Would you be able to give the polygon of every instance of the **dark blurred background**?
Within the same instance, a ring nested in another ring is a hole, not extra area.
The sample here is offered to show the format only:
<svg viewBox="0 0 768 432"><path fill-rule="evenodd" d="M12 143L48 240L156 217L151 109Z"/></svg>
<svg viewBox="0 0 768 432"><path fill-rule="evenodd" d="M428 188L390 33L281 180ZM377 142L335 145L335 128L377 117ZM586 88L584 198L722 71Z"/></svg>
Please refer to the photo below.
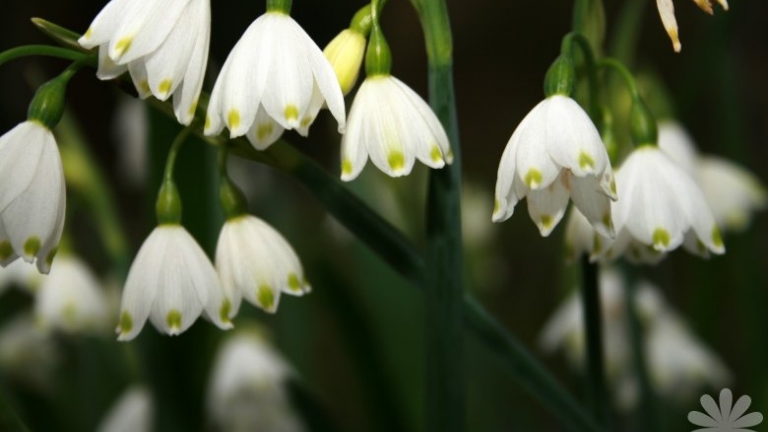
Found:
<svg viewBox="0 0 768 432"><path fill-rule="evenodd" d="M423 397L422 308L420 295L358 241L344 234L309 193L291 178L261 165L247 164L255 194L250 210L278 228L297 250L315 291L306 298L284 298L275 317L244 304L240 312L269 326L274 341L297 370L316 401L343 430L421 430ZM768 79L767 27L768 1L734 0L728 13L703 14L690 0L676 1L683 51L675 55L652 2L646 3L637 50L637 65L658 72L670 91L680 116L702 151L732 158L768 182ZM543 75L559 51L561 37L570 30L572 3L564 1L448 1L454 35L456 89L465 178L489 225L498 160L509 137L523 116L542 99ZM688 318L695 333L722 357L735 376L734 393L751 395L754 409L768 413L768 293L768 255L762 250L768 238L768 216L760 212L747 233L726 236L727 255L704 261L679 251L656 267L642 268L643 274L659 285L670 302ZM548 238L543 240L521 206L510 221L493 226L479 250L468 248L468 288L580 398L584 392L580 380L559 356L542 356L535 347L538 333L572 282L562 258L564 223ZM110 339L67 342L71 354L56 392L76 396L65 409L55 399L10 387L20 411L33 430L91 430L126 383L117 342ZM134 343L140 348L142 370L161 401L162 430L205 430L202 396L213 351L223 334L201 320L179 338L160 337L149 324ZM134 252L154 225L150 209L158 183L150 178L143 190L127 184L117 168L120 163L113 131L116 102L126 96L109 83L100 83L89 69L74 78L69 91L69 105L107 176ZM562 430L553 417L513 383L469 335L465 345L470 430L476 431ZM5 2L0 19L0 51L22 44L50 43L28 20L38 16L82 32L105 3L95 0ZM419 166L409 178L392 181L369 166L351 188L421 245L423 220L421 202L427 172ZM418 18L408 1L392 0L384 12L383 25L394 55L393 73L426 97L426 60ZM23 120L34 90L31 83L58 73L67 63L55 59L27 58L0 67L0 130L5 131ZM208 91L217 69L247 26L265 9L262 2L212 2L213 26ZM363 1L295 1L292 15L322 47L346 26ZM185 222L211 254L218 231L214 221L223 219L199 171L179 187L185 195ZM340 138L327 114L316 122L308 140L287 132L286 139L337 175ZM76 249L104 276L109 266L94 236L87 213L69 219ZM154 146L168 146L176 126L149 112ZM179 162L206 166L213 153L191 144ZM0 301L1 322L28 302L20 293ZM605 0L609 42L623 2ZM679 407L683 426L686 411L697 408L698 401Z"/></svg>

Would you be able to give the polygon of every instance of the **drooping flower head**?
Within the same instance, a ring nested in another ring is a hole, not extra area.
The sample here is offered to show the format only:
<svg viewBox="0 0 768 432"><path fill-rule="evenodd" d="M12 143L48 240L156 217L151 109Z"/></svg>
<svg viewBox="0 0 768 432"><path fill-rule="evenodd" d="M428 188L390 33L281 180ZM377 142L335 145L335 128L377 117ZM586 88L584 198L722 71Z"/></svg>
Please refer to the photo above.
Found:
<svg viewBox="0 0 768 432"><path fill-rule="evenodd" d="M119 323L117 328L118 340L125 341L135 338L141 330L148 318L158 330L170 335L177 335L187 330L202 313L220 329L233 328L230 319L231 302L224 293L215 270L205 253L191 235L180 225L181 215L181 202L173 180L166 179L158 196L157 211L159 224L144 242L130 268L123 293Z"/></svg>
<svg viewBox="0 0 768 432"><path fill-rule="evenodd" d="M563 217L570 198L592 225L602 234L609 237L613 235L613 228L611 224L610 202L618 197L609 158L598 131L584 110L569 95L573 83L560 86L547 86L547 98L536 106L522 121L513 134L506 146L499 165L494 210L492 218L494 222L501 222L512 216L515 207L520 200L527 197L529 215L539 229L542 236L548 236ZM547 83L563 75L558 70L572 67L569 60L560 57L547 74Z"/></svg>
<svg viewBox="0 0 768 432"><path fill-rule="evenodd" d="M29 107L28 119L0 137L0 264L4 267L20 256L28 263L34 262L41 273L48 273L63 231L66 205L66 192L63 168L57 143L51 131L58 123L63 113L66 85L77 69L71 68L39 88Z"/></svg>
<svg viewBox="0 0 768 432"><path fill-rule="evenodd" d="M264 221L247 213L247 203L244 195L223 170L221 174L220 199L227 219L221 231L216 251L216 267L223 287L231 303L230 317L234 317L238 310L242 298L270 313L276 312L282 292L299 297L312 290L305 278L300 261L290 244L277 231ZM221 163L227 163L224 155Z"/></svg>
<svg viewBox="0 0 768 432"><path fill-rule="evenodd" d="M417 159L431 168L440 168L452 162L453 156L447 135L440 122L427 103L416 93L405 84L390 74L391 66L391 53L375 17L366 58L366 78L355 97L350 113L348 127L341 144L341 179L349 182L358 176L366 164L369 157L376 167L390 176L397 177L408 175Z"/></svg>
<svg viewBox="0 0 768 432"><path fill-rule="evenodd" d="M231 51L218 77L209 102L205 128L206 135L218 135L226 125L232 138L246 135L255 148L263 150L276 141L286 129L294 129L305 137L321 108L325 103L338 122L340 132L345 129L345 109L343 95L333 69L319 48L284 8L268 7L268 11L252 23Z"/></svg>
<svg viewBox="0 0 768 432"><path fill-rule="evenodd" d="M82 46L89 49L99 47L98 78L105 80L112 79L128 71L140 96L144 98L152 95L161 100L166 100L173 94L173 104L176 117L179 122L186 125L190 124L194 116L202 86L207 63L210 37L210 0L180 0L171 2L148 0L112 0L98 14L87 31L78 41Z"/></svg>

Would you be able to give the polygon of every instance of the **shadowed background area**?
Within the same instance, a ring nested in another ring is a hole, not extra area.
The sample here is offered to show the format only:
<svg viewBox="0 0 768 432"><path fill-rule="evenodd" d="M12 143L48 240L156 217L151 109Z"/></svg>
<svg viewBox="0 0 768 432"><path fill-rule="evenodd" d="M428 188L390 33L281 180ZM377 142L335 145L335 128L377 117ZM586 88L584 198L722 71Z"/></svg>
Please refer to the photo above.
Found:
<svg viewBox="0 0 768 432"><path fill-rule="evenodd" d="M304 298L285 297L274 317L245 304L238 319L251 318L267 326L274 342L299 373L302 388L340 430L418 431L423 429L423 332L421 295L339 225L306 190L288 176L256 163L244 163L237 171L237 181L249 191L251 212L273 224L294 245L315 291ZM563 264L563 222L550 237L542 240L521 203L512 220L490 227L496 171L503 148L520 120L543 96L543 75L559 51L561 37L570 30L572 4L564 1L448 1L454 35L455 80L464 168L466 207L467 285L499 320L543 361L578 398L583 394L582 378L559 357L539 354L537 340L540 329L575 281L573 269ZM679 116L703 152L729 157L768 183L768 80L768 51L765 47L768 3L762 0L733 0L730 11L709 17L688 0L676 1L683 51L675 55L652 2L646 2L636 49L636 66L657 73L668 87ZM202 320L178 338L162 337L149 325L136 340L138 372L130 373L123 347L111 338L60 338L63 355L53 383L44 391L26 389L10 375L1 377L2 392L33 430L91 431L128 381L142 376L160 400L156 430L211 430L203 409L205 388L214 351L224 334ZM751 395L754 409L768 414L768 314L768 255L761 249L768 238L768 216L758 213L748 232L726 236L727 255L704 261L679 251L656 267L642 267L643 275L661 287L666 298L688 319L692 330L718 354L733 373L733 393ZM80 71L68 89L69 114L78 122L115 195L133 254L154 225L152 210L165 153L179 127L150 109L146 113L151 135L147 160L140 162L150 173L140 185L126 181L115 131L116 104L127 96L110 84L99 82L91 70ZM465 340L470 431L563 430L551 415L512 382L470 336ZM212 256L222 216L215 198L215 151L194 140L180 153L179 184L185 204L184 223ZM362 176L348 186L422 247L426 170L420 165L409 178L392 180L368 165ZM105 2L93 0L58 2L30 0L4 5L0 20L0 51L22 44L50 43L28 20L39 16L76 31L84 31ZM408 1L390 0L381 22L394 54L393 73L426 98L427 66L419 20ZM0 129L4 132L23 120L36 85L65 68L65 61L28 57L0 67ZM211 57L205 89L210 90L226 55L248 25L265 9L261 2L213 2ZM293 16L322 48L344 27L363 1L294 0ZM288 132L284 138L336 175L339 171L339 137L332 118L323 112L306 139ZM75 249L106 278L111 272L87 212L78 211L77 199L70 194L74 209L68 221ZM32 302L28 295L13 290L0 299L0 325ZM670 409L670 431L686 427L685 414L699 403L696 399ZM605 0L609 45L623 1Z"/></svg>

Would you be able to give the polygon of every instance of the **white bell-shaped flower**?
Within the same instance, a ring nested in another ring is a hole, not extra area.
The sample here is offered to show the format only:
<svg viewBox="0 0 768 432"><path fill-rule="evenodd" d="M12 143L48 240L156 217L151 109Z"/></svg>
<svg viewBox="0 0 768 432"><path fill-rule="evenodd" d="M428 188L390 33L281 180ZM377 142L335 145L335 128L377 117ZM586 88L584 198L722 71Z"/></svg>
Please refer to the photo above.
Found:
<svg viewBox="0 0 768 432"><path fill-rule="evenodd" d="M232 302L231 314L232 318L238 311L242 297L267 312L274 313L277 309L281 293L300 296L311 291L311 287L304 278L303 270L298 257L288 242L273 228L262 220L252 215L244 215L227 220L220 234L216 252L216 267L223 287L230 297Z"/></svg>
<svg viewBox="0 0 768 432"><path fill-rule="evenodd" d="M29 263L36 262L38 270L47 275L61 237L64 224L66 201L66 191L62 164L55 138L49 129L38 121L30 120L19 124L0 138L0 264L5 266L19 256Z"/></svg>
<svg viewBox="0 0 768 432"><path fill-rule="evenodd" d="M36 298L35 307L36 320L44 329L58 329L68 333L91 332L100 332L106 328L108 320L109 305L103 288L87 265L79 259L71 255L65 254L57 259L48 277L44 279Z"/></svg>
<svg viewBox="0 0 768 432"><path fill-rule="evenodd" d="M341 150L342 180L349 181L355 179L365 166L368 158L382 171L392 177L406 176L411 172L416 159L432 168L442 168L446 163L451 164L453 157L448 138L439 120L426 102L403 82L388 74L379 74L367 77L356 94L350 113L347 130L342 139Z"/></svg>
<svg viewBox="0 0 768 432"><path fill-rule="evenodd" d="M232 138L246 135L255 148L263 150L279 139L285 129L294 129L304 136L325 103L338 122L340 133L345 127L345 108L343 96L334 71L320 49L300 26L288 14L277 11L268 11L253 22L240 39L230 53L215 84L208 107L205 129L205 135L218 135L226 125Z"/></svg>
<svg viewBox="0 0 768 432"><path fill-rule="evenodd" d="M700 154L692 138L681 124L671 121L660 123L658 144L670 157L696 180L702 190L717 223L721 228L739 231L747 227L754 212L764 209L768 204L768 194L758 178L744 168L726 159L720 157Z"/></svg>
<svg viewBox="0 0 768 432"><path fill-rule="evenodd" d="M538 227L542 236L548 236L563 217L570 197L578 209L601 234L610 237L614 236L611 221L611 200L617 198L616 187L608 155L597 130L587 114L573 99L563 95L555 94L540 102L522 121L513 134L504 151L499 165L493 221L500 222L512 216L516 205L522 198L527 198L529 215Z"/></svg>
<svg viewBox="0 0 768 432"><path fill-rule="evenodd" d="M98 426L95 432L150 432L152 428L154 406L151 393L147 388L140 386L135 386L127 390L115 401Z"/></svg>
<svg viewBox="0 0 768 432"><path fill-rule="evenodd" d="M118 340L125 341L133 339L140 332L148 318L159 331L172 335L177 335L187 330L202 313L221 329L233 328L230 319L231 302L225 295L215 270L207 256L194 239L180 224L163 224L154 229L142 246L130 269L123 293L119 324L116 330L119 334Z"/></svg>
<svg viewBox="0 0 768 432"><path fill-rule="evenodd" d="M87 31L78 41L85 48L99 47L99 62L97 76L102 80L112 79L129 71L139 95L143 98L153 95L160 100L166 100L174 93L173 103L175 115L179 122L186 125L190 124L194 116L207 64L210 36L210 0L188 0L166 1L144 0L112 0L98 14Z"/></svg>
<svg viewBox="0 0 768 432"><path fill-rule="evenodd" d="M258 431L298 432L305 430L289 404L286 385L293 372L285 360L255 331L251 330L247 332L240 332L227 339L219 350L212 370L207 393L207 407L212 421L223 430L235 432Z"/></svg>
<svg viewBox="0 0 768 432"><path fill-rule="evenodd" d="M629 249L628 257L645 262L661 253L674 250L682 244L693 253L706 256L711 252L721 255L725 251L719 229L700 188L688 174L670 159L664 151L653 145L646 145L637 148L631 153L616 174L619 193L621 200L613 204L613 221L617 231L616 239L605 254L610 259L622 255Z"/></svg>

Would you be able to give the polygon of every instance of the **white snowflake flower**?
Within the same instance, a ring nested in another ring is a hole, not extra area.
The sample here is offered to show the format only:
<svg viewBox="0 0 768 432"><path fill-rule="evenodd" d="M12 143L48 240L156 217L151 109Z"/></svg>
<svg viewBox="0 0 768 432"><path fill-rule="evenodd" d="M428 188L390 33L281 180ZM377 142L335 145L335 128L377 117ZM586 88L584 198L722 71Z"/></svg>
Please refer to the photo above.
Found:
<svg viewBox="0 0 768 432"><path fill-rule="evenodd" d="M692 178L668 157L664 151L653 145L645 145L637 148L630 154L617 173L618 192L622 199L613 204L613 220L617 233L615 241L606 252L604 256L612 260L630 250L629 257L642 260L645 253L651 258L673 250L682 245L692 253L707 257L710 252L721 255L725 251L720 232L701 190Z"/></svg>
<svg viewBox="0 0 768 432"><path fill-rule="evenodd" d="M180 224L163 224L154 229L142 246L130 269L123 293L119 325L116 330L119 334L118 340L125 341L135 338L141 330L148 318L157 329L170 335L177 335L187 330L202 313L221 329L233 328L230 319L231 302L225 295L215 270L207 256L194 239Z"/></svg>
<svg viewBox="0 0 768 432"><path fill-rule="evenodd" d="M151 393L147 388L140 386L135 386L125 391L113 404L104 417L95 432L150 432L152 429L152 424L154 407Z"/></svg>
<svg viewBox="0 0 768 432"><path fill-rule="evenodd" d="M0 265L5 266L20 256L28 263L35 262L39 271L47 274L59 243L64 225L66 201L66 191L62 164L55 138L49 129L38 121L30 120L19 124L0 138Z"/></svg>
<svg viewBox="0 0 768 432"><path fill-rule="evenodd" d="M699 153L692 138L681 124L673 121L667 121L659 124L659 147L667 153L674 161L688 172L700 186L718 224L721 228L737 231L744 230L748 225L754 212L764 209L768 204L768 193L757 177L742 167L726 159L717 156L703 155Z"/></svg>
<svg viewBox="0 0 768 432"><path fill-rule="evenodd" d="M207 399L207 406L210 417L222 430L241 432L257 430L288 432L299 432L305 430L289 404L286 388L287 382L294 374L287 362L254 330L240 332L227 339L220 349L216 357L208 386Z"/></svg>
<svg viewBox="0 0 768 432"><path fill-rule="evenodd" d="M607 152L598 132L586 113L573 99L563 95L556 94L539 103L522 121L513 134L504 151L499 165L493 222L501 222L511 217L518 202L527 196L529 215L538 227L542 236L548 236L563 217L570 197L582 213L601 234L609 237L613 236L610 201L617 199L616 186Z"/></svg>
<svg viewBox="0 0 768 432"><path fill-rule="evenodd" d="M262 150L274 143L286 129L294 129L304 136L325 103L338 122L340 133L345 129L345 106L342 92L333 69L319 48L299 25L287 14L277 11L268 11L253 22L240 39L230 53L215 84L208 107L205 129L205 135L218 135L226 125L232 138L246 135L255 148Z"/></svg>
<svg viewBox="0 0 768 432"><path fill-rule="evenodd" d="M83 261L73 256L66 254L57 259L49 276L43 280L35 302L35 313L38 324L47 329L56 328L68 333L93 332L99 332L104 329L107 324L109 308L106 296L101 285L96 277Z"/></svg>
<svg viewBox="0 0 768 432"><path fill-rule="evenodd" d="M341 149L342 163L342 180L350 181L356 178L365 166L368 158L382 171L392 177L408 176L412 169L416 159L432 168L442 168L446 163L451 164L453 157L448 138L439 120L426 102L403 82L388 74L376 74L366 78L355 97L350 113L348 129L342 139Z"/></svg>
<svg viewBox="0 0 768 432"><path fill-rule="evenodd" d="M176 117L181 124L189 125L194 117L206 70L210 38L210 0L189 0L167 1L141 0L112 0L98 14L87 31L78 41L85 48L99 48L99 62L97 76L104 80L112 79L129 71L139 95L143 98L153 95L160 100L166 100L173 94L173 104Z"/></svg>
<svg viewBox="0 0 768 432"><path fill-rule="evenodd" d="M252 215L244 215L227 220L220 234L216 252L216 267L223 287L230 297L232 302L230 316L233 317L238 311L242 297L266 311L272 313L276 312L281 293L300 296L311 291L311 287L304 278L303 270L298 257L288 242L273 228L262 220Z"/></svg>

